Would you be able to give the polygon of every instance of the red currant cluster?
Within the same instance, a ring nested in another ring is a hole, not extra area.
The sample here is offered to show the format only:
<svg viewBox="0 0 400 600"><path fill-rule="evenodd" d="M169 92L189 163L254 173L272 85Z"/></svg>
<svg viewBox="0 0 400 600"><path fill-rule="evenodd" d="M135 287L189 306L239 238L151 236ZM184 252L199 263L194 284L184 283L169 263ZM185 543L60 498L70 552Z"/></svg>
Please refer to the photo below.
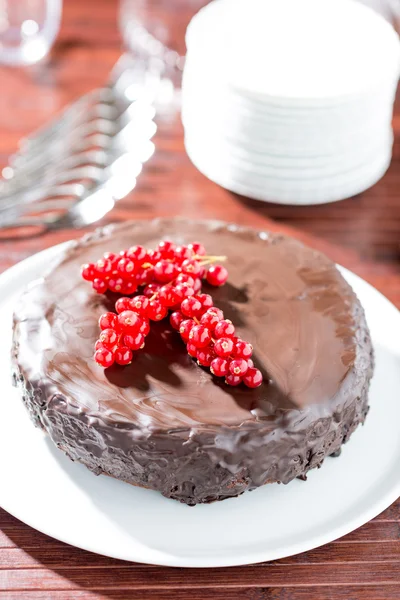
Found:
<svg viewBox="0 0 400 600"><path fill-rule="evenodd" d="M205 267L221 257L207 257L204 247L198 243L194 243L187 246L175 246L171 241L162 241L155 250L147 250L141 246L134 246L117 254L113 253L106 253L95 263L90 263L83 265L81 273L84 279L91 282L94 290L99 293L104 293L108 290L125 295L130 295L136 292L139 287L154 283L163 284L172 282L180 275L193 277L194 292L201 288L201 280L204 276L211 285L222 285L226 281L228 274L225 268L219 265L212 265L207 272ZM179 291L185 280L181 279L177 285Z"/></svg>
<svg viewBox="0 0 400 600"><path fill-rule="evenodd" d="M175 246L172 242L162 241L156 249L148 251L140 245L118 254L106 253L100 261L82 266L82 277L91 282L94 289L101 294L108 290L125 295L118 299L115 305L116 314L109 312L101 316L99 322L101 333L96 345L94 358L98 364L105 368L115 363L125 366L132 361L133 352L143 348L150 329L150 322L164 319L170 310L174 311L170 317L171 326L179 331L187 347L188 354L197 359L199 365L208 367L215 376L224 377L227 384L235 386L242 382L253 389L262 383L262 373L253 366L251 345L235 336L235 329L231 321L225 320L222 311L214 306L212 297L201 292L203 277L212 285L219 286L226 282L228 273L224 266L211 264L226 257L207 256L204 247L197 242L186 246ZM131 298L125 296L135 293L140 286L142 293Z"/></svg>
<svg viewBox="0 0 400 600"><path fill-rule="evenodd" d="M115 362L120 365L128 365L132 360L133 356L133 352L143 348L145 342L145 338L148 334L150 330L150 325L149 320L146 315L150 304L149 299L143 295L139 295L132 298L122 297L117 300L115 307L117 314L110 312L103 314L99 320L99 324L101 331L100 336L95 345L95 352L94 359L101 366L105 368L109 367Z"/></svg>
<svg viewBox="0 0 400 600"><path fill-rule="evenodd" d="M212 373L218 377L225 377L225 381L228 385L236 386L243 382L247 387L255 388L262 384L262 374L254 365L251 359L253 349L251 345L235 335L235 328L231 321L224 318L223 312L213 305L212 297L207 294L199 294L183 300L179 311L173 312L170 317L171 326L178 330L187 348L188 354L197 359L199 365L209 367Z"/></svg>

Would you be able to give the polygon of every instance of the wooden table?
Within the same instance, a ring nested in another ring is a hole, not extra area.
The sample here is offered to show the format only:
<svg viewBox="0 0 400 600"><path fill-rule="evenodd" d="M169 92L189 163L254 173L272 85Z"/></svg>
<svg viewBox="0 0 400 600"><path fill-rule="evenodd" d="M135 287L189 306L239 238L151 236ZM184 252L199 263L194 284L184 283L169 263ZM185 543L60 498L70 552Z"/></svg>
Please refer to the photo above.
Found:
<svg viewBox="0 0 400 600"><path fill-rule="evenodd" d="M0 599L14 600L127 599L154 600L189 598L193 600L298 600L392 600L400 598L400 500L376 519L344 538L308 553L260 565L227 569L185 570L125 563L91 554L65 545L35 531L0 509ZM400 308L400 110L394 120L396 140L392 165L382 181L367 192L355 198L334 204L314 207L288 207L259 203L231 194L205 179L190 163L183 149L181 125L177 117L161 120L156 140L157 152L145 168L133 193L121 202L103 222L168 215L218 218L264 228L287 231L319 249L366 279ZM6 164L8 155L14 151L20 138L46 121L66 104L104 81L121 51L121 42L116 23L116 3L111 0L66 0L62 31L48 64L25 70L0 70L0 167ZM81 234L74 230L36 238L0 242L0 266L2 270L44 248Z"/></svg>

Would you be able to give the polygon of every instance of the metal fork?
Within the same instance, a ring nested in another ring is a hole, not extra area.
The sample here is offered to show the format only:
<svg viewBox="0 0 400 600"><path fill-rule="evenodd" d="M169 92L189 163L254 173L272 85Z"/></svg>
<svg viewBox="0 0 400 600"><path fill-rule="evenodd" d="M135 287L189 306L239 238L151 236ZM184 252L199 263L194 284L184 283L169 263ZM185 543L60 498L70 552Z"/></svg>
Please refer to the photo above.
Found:
<svg viewBox="0 0 400 600"><path fill-rule="evenodd" d="M114 69L108 86L90 93L73 104L49 125L21 142L20 149L10 160L9 166L3 171L9 178L0 183L0 229L28 226L38 228L40 232L67 227L82 227L99 219L113 207L115 201L129 193L134 186L142 165L153 154L154 146L150 140L156 130L154 120L154 107L161 79L161 69L135 61L127 55L123 55ZM39 212L64 209L68 211L61 215L56 213L26 217L20 216L25 212Z"/></svg>

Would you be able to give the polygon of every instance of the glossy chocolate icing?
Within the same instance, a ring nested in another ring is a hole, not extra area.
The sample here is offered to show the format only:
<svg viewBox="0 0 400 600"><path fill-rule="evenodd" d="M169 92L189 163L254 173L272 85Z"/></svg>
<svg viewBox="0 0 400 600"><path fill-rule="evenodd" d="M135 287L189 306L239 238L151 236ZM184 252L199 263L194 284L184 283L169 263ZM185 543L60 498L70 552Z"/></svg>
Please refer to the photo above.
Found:
<svg viewBox="0 0 400 600"><path fill-rule="evenodd" d="M191 504L227 498L272 481L287 482L321 464L325 456L336 453L358 424L363 421L368 409L368 388L373 369L371 341L361 305L334 265L324 256L287 237L215 222L162 219L107 227L72 243L62 254L60 263L44 278L32 285L21 299L15 311L13 353L16 379L33 420L48 432L55 444L97 473L105 473L132 483L161 491L164 495ZM93 362L93 347L98 334L97 317L112 306L112 298L94 294L89 284L80 278L80 264L98 259L105 251L116 251L138 243L153 248L164 237L179 243L202 242L209 253L228 255L229 284L211 291L216 303L235 324L239 335L254 345L254 361L264 374L264 384L255 390L229 387L196 364L187 354L178 334L165 322L153 324L144 351L138 352L132 365L103 370Z"/></svg>

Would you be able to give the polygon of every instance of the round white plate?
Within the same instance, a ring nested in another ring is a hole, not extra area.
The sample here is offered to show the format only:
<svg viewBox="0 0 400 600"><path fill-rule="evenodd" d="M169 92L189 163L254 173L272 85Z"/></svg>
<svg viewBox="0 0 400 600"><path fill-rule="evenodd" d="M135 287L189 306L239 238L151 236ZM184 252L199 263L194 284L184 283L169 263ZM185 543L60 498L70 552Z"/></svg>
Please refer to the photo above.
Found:
<svg viewBox="0 0 400 600"><path fill-rule="evenodd" d="M247 145L259 147L267 151L281 147L286 155L291 155L293 149L302 148L321 155L330 149L338 153L343 153L357 146L369 144L387 130L391 125L393 109L392 104L388 104L383 110L372 115L357 124L355 118L350 125L340 121L327 123L327 127L315 122L306 126L298 125L294 127L277 123L267 125L252 118L245 119L227 107L218 109L218 107L200 103L197 106L188 102L182 96L182 121L185 128L198 129L213 139L220 137L235 139L240 146L244 140Z"/></svg>
<svg viewBox="0 0 400 600"><path fill-rule="evenodd" d="M269 181L279 179L282 187L287 187L292 181L306 182L315 188L315 182L320 180L329 181L328 185L339 185L342 179L356 179L361 171L370 170L370 166L382 156L387 156L391 151L393 143L393 135L392 130L387 128L370 143L358 148L352 148L353 152L349 152L343 155L338 153L328 158L324 157L309 159L305 157L296 159L284 157L278 157L265 153L256 153L233 143L228 139L220 137L209 137L206 132L186 126L185 131L185 146L192 148L194 153L204 156L204 160L219 168L230 169L234 177L239 171L249 172L251 181L257 185L258 176Z"/></svg>
<svg viewBox="0 0 400 600"><path fill-rule="evenodd" d="M391 161L391 147L371 161L354 170L332 177L302 179L271 177L261 177L229 163L226 157L219 155L213 158L199 151L199 146L191 145L191 140L185 136L185 149L194 166L204 175L215 183L233 192L261 201L295 205L321 204L338 201L351 197L368 189L380 180L388 168Z"/></svg>
<svg viewBox="0 0 400 600"><path fill-rule="evenodd" d="M55 538L84 549L121 559L165 565L191 567L211 567L237 565L276 559L311 549L344 535L374 517L400 496L400 314L392 304L368 284L348 271L342 271L364 304L376 351L376 370L371 389L371 409L365 425L356 431L339 458L326 460L321 469L310 472L307 482L296 480L287 485L269 485L240 497L209 505L202 505L191 508L168 499L155 492L134 487L107 477L96 477L83 466L70 461L32 424L16 390L11 386L9 356L11 333L11 315L16 296L29 281L41 275L60 250L60 246L31 257L0 276L1 317L0 324L2 333L0 383L2 391L0 405L0 506L29 525Z"/></svg>
<svg viewBox="0 0 400 600"><path fill-rule="evenodd" d="M374 11L358 3L347 0L301 0L223 0L210 3L199 11L192 20L186 32L186 43L189 55L200 54L205 71L210 64L212 72L219 73L221 79L239 93L258 98L272 97L280 100L283 105L315 105L367 91L387 78L399 73L400 45L398 37L392 26Z"/></svg>
<svg viewBox="0 0 400 600"><path fill-rule="evenodd" d="M200 112L203 108L207 108L207 113L218 110L223 113L228 110L235 113L243 119L251 118L268 126L276 124L289 127L300 127L308 125L326 126L330 124L334 127L339 123L351 127L358 123L366 122L375 115L379 114L393 103L398 81L397 76L389 80L384 85L380 84L376 91L371 91L368 95L352 97L346 104L341 103L337 106L325 107L314 107L309 110L302 108L288 107L272 104L267 101L254 101L230 90L221 81L218 72L213 77L208 68L204 77L199 70L201 63L197 66L187 55L185 59L185 67L182 80L182 102L196 106Z"/></svg>

